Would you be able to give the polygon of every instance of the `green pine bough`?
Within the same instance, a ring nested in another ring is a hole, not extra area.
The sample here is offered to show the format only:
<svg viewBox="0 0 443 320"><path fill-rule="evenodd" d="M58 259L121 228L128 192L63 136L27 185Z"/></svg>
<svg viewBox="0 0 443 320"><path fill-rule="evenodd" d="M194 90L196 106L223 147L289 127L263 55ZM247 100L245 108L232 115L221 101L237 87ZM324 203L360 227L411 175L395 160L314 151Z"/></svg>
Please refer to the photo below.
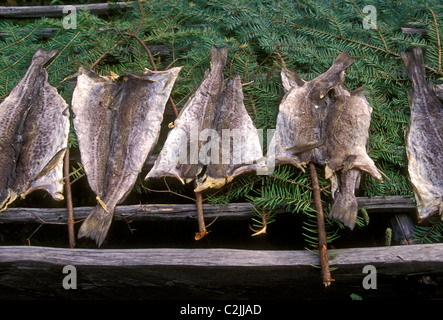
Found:
<svg viewBox="0 0 443 320"><path fill-rule="evenodd" d="M227 79L239 74L242 79L245 105L257 128L265 130L275 128L276 117L283 92L276 52L285 58L287 66L309 81L324 72L342 51L347 51L356 62L347 69L345 86L350 90L363 86L368 93L367 97L373 109L370 132L369 154L386 177L383 184L363 174L359 192L364 196L413 195L408 178L404 139L404 132L409 122L409 109L406 91L410 86L400 56L401 52L412 46L420 46L426 49L425 59L428 80L435 83L443 83L442 59L443 7L440 0L418 1L414 0L396 1L375 0L370 3L376 11L365 11L366 1L355 0L326 2L303 0L262 1L204 0L182 1L147 0L139 3L135 1L124 10L112 10L108 17L98 17L82 10L77 12L77 24L75 29L63 29L63 18L51 19L44 18L26 22L10 20L0 22L0 101L5 98L27 69L31 56L38 47L59 49L58 53L47 67L50 83L57 88L66 101L70 102L75 83L72 79L80 66L93 66L95 71L102 75L121 74L125 71L142 72L145 68L162 70L177 66L183 67L171 96L179 110L201 82L205 71L209 66L211 45L227 45L229 49L228 62L224 72ZM232 201L249 201L256 207L254 224L254 230L258 230L276 219L278 209L303 213L306 219L304 226L307 243L317 244L315 219L313 213L309 174L293 168L283 166L277 168L271 176L242 176L224 188L208 195L207 202L225 205ZM429 229L417 228L417 237L423 242L441 240L441 221L436 220ZM323 200L330 200L329 182L319 170L318 174ZM338 236L341 225L328 219L326 223L330 241ZM75 133L72 128L69 137L69 148L77 148ZM364 225L366 214L361 214L358 225ZM371 28L363 27L371 13ZM150 56L138 39L142 40L150 52ZM402 28L421 31L405 33ZM136 190L147 190L136 185ZM43 36L50 29L50 36ZM264 136L264 147L268 137Z"/></svg>

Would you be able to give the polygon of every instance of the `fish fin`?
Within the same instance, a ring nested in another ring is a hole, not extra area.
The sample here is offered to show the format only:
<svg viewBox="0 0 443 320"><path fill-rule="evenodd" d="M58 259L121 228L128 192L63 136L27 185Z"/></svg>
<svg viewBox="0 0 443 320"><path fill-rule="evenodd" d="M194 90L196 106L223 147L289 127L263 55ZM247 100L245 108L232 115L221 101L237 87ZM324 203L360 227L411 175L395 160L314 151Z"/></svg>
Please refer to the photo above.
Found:
<svg viewBox="0 0 443 320"><path fill-rule="evenodd" d="M311 150L324 145L324 142L322 141L318 141L320 142L311 142L304 144L288 148L286 149L289 150L290 150L296 154L297 154Z"/></svg>
<svg viewBox="0 0 443 320"><path fill-rule="evenodd" d="M328 164L326 164L325 169L325 178L328 179L334 174L335 170L331 169Z"/></svg>
<svg viewBox="0 0 443 320"><path fill-rule="evenodd" d="M356 198L354 195L350 195L346 196L342 193L337 193L335 201L331 209L330 213L330 217L340 221L346 226L352 230L354 228L358 212L358 203Z"/></svg>
<svg viewBox="0 0 443 320"><path fill-rule="evenodd" d="M99 203L91 212L82 224L78 233L78 238L86 237L96 241L97 245L101 246L108 232L113 216L114 210L107 210Z"/></svg>
<svg viewBox="0 0 443 320"><path fill-rule="evenodd" d="M0 204L0 212L2 212L6 210L9 204L10 204L17 198L18 194L14 191L12 189L8 189L2 193L8 193L5 195L2 194L1 197L3 198L1 203Z"/></svg>
<svg viewBox="0 0 443 320"><path fill-rule="evenodd" d="M283 67L281 71L281 76L282 82L285 92L289 91L290 89L295 87L298 88L304 85L305 81L301 78L292 70L288 69L284 66Z"/></svg>
<svg viewBox="0 0 443 320"><path fill-rule="evenodd" d="M44 176L50 172L51 170L55 168L57 164L61 161L63 161L62 159L64 156L67 148L62 148L64 149L59 150L54 156L39 173L36 178L36 180Z"/></svg>
<svg viewBox="0 0 443 320"><path fill-rule="evenodd" d="M289 91L291 88L296 87L300 87L304 85L305 81L300 77L292 70L287 68L284 59L278 52L276 53L282 65L281 76L282 83L284 88L285 92Z"/></svg>
<svg viewBox="0 0 443 320"><path fill-rule="evenodd" d="M349 54L345 51L344 51L333 61L332 65L339 65L341 69L345 69L351 65L355 62L355 60L349 56Z"/></svg>
<svg viewBox="0 0 443 320"><path fill-rule="evenodd" d="M351 92L351 96L355 96L363 98L367 97L366 96L367 92L364 87L359 87L355 89Z"/></svg>
<svg viewBox="0 0 443 320"><path fill-rule="evenodd" d="M366 172L372 176L379 181L383 181L382 175L381 175L379 170L375 166L374 164L366 161L355 161L350 165L348 169L358 169Z"/></svg>

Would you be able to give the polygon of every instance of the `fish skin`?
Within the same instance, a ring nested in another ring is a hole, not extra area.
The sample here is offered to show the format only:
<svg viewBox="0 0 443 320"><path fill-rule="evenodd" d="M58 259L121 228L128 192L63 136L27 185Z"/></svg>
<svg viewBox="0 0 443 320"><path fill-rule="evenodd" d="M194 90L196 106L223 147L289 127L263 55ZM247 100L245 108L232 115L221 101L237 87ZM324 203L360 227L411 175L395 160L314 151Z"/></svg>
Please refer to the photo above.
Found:
<svg viewBox="0 0 443 320"><path fill-rule="evenodd" d="M419 222L434 214L439 212L443 219L443 169L442 165L443 153L443 85L435 85L426 82L425 67L423 53L420 47L416 47L409 51L401 54L408 76L412 83L412 87L408 92L409 103L411 114L409 125L405 133L406 147L406 152L408 160L408 170L416 201Z"/></svg>
<svg viewBox="0 0 443 320"><path fill-rule="evenodd" d="M358 205L355 191L358 186L361 171L368 173L376 179L382 182L382 177L374 162L367 154L366 150L369 139L369 131L372 109L365 97L364 92L361 88L354 90L349 96L347 90L341 88L337 91L342 95L335 97L335 103L329 111L326 120L327 125L326 129L325 142L327 156L325 170L325 177L331 180L334 202L329 216L340 221L352 230L354 227L358 211Z"/></svg>
<svg viewBox="0 0 443 320"><path fill-rule="evenodd" d="M225 88L223 80L223 69L226 65L227 53L227 47L218 48L214 46L211 52L211 69L206 74L202 82L197 90L184 106L180 114L174 123L174 127L170 132L159 156L145 180L167 176L177 178L183 183L195 180L197 184L194 192L201 192L209 188L220 188L237 176L244 173L256 170L265 170L265 165L256 161L263 158L257 131L243 104L242 84L239 76L234 77ZM215 158L201 156L200 152L208 141L193 137L192 129L199 136L204 129L212 129L217 132L219 151ZM239 130L246 139L236 145L236 151L232 148L233 140L229 144L229 150L223 150L223 134L223 129ZM192 143L198 144L199 159L191 159L191 155L187 154L187 160L180 162L184 144L189 144L189 149L192 153ZM229 153L229 161L226 160Z"/></svg>
<svg viewBox="0 0 443 320"><path fill-rule="evenodd" d="M223 78L223 69L226 65L227 53L227 48L223 47L219 48L214 46L211 51L211 66L210 70L206 71L204 79L196 91L188 100L174 122L174 128L170 131L163 147L153 167L145 178L146 181L151 178L170 177L175 177L183 183L192 181L201 170L198 159L193 157L192 145L198 146L198 151L204 143L198 140L198 135L201 130L209 126L209 120L202 115L206 114L213 113L217 99L224 88ZM188 141L191 145L188 149L187 158L180 163L182 148L182 144L188 144ZM194 129L192 133L190 129Z"/></svg>
<svg viewBox="0 0 443 320"><path fill-rule="evenodd" d="M48 75L43 66L56 54L58 50L50 50L38 49L34 54L30 65L25 75L11 91L9 95L0 105L0 193L1 211L18 196L24 197L36 189L45 189L55 200L63 200L63 185L62 181L63 175L63 157L67 146L69 127L69 112L67 104L54 87L48 83Z"/></svg>
<svg viewBox="0 0 443 320"><path fill-rule="evenodd" d="M327 152L327 159L325 169L325 177L328 178L335 172L343 169L347 170L356 169L366 172L378 180L382 182L382 177L375 165L373 160L368 156L366 150L369 139L369 131L372 109L361 90L359 89L349 95L342 95L335 98L336 102L333 107L329 110L326 120L327 126L326 125L325 145Z"/></svg>
<svg viewBox="0 0 443 320"><path fill-rule="evenodd" d="M215 113L211 126L217 131L220 138L228 137L230 141L228 148L222 149L229 144L221 142L221 163L208 165L204 175L197 177L197 187L194 192L200 192L209 188L220 188L231 181L236 177L247 172L266 170L266 165L262 162L263 156L257 130L247 112L243 102L243 97L242 86L240 76L235 76L229 83L219 99ZM240 139L232 138L223 135L225 129L230 129L230 132L235 132L242 133ZM224 163L223 159L229 153L229 163ZM207 115L208 118L212 115Z"/></svg>
<svg viewBox="0 0 443 320"><path fill-rule="evenodd" d="M157 142L166 103L179 72L182 68L173 68L166 71L148 71L143 74L129 73L116 80L112 78L102 77L87 69L81 68L79 72L78 83L73 93L72 108L74 115L74 126L78 139L82 162L91 188L97 195L98 204L91 212L83 223L79 230L78 237L88 237L96 241L98 247L102 244L108 232L116 205L124 200L133 187L146 159Z"/></svg>
<svg viewBox="0 0 443 320"><path fill-rule="evenodd" d="M354 228L358 212L358 202L354 192L358 187L361 171L354 169L350 170L343 170L334 174L330 177L333 191L332 192L334 202L330 211L329 216L340 221L351 230Z"/></svg>
<svg viewBox="0 0 443 320"><path fill-rule="evenodd" d="M346 52L342 52L334 61L328 70L311 81L303 81L294 71L287 69L282 59L282 70L281 75L284 88L286 92L280 104L275 133L271 143L275 145L275 164L291 164L303 170L303 166L310 162L312 162L322 165L325 163L326 154L324 146L314 147L304 152L296 153L295 148L303 149L307 146L314 146L318 143L324 140L324 130L326 116L330 107L334 102L329 93L333 89L341 86L344 80L344 75L345 69L351 65L354 61Z"/></svg>

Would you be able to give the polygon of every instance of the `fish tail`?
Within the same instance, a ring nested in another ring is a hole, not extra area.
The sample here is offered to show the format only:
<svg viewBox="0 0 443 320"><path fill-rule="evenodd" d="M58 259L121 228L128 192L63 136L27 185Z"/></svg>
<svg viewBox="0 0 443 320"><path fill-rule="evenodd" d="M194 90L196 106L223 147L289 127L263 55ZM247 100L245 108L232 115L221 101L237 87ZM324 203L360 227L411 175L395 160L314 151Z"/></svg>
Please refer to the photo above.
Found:
<svg viewBox="0 0 443 320"><path fill-rule="evenodd" d="M85 220L82 225L78 233L78 238L86 237L96 241L97 245L100 246L103 242L107 234L113 217L114 209L108 209L104 208L101 204L98 204L91 212Z"/></svg>
<svg viewBox="0 0 443 320"><path fill-rule="evenodd" d="M331 209L330 213L330 217L340 221L347 227L353 230L356 220L358 212L358 203L356 197L353 195L344 196L346 195L339 193Z"/></svg>
<svg viewBox="0 0 443 320"><path fill-rule="evenodd" d="M425 75L425 67L423 53L421 47L416 47L411 50L406 52L402 52L401 55L404 64L409 78L412 82L415 87L419 87L426 84Z"/></svg>
<svg viewBox="0 0 443 320"><path fill-rule="evenodd" d="M40 62L42 65L47 63L58 51L58 49L48 50L44 50L46 49L38 48L34 54L32 59Z"/></svg>
<svg viewBox="0 0 443 320"><path fill-rule="evenodd" d="M226 46L221 47L213 46L211 50L211 68L214 67L215 64L220 64L221 68L224 68L225 64L226 66L227 56L227 51L228 51Z"/></svg>
<svg viewBox="0 0 443 320"><path fill-rule="evenodd" d="M355 60L351 58L347 52L345 51L344 51L334 60L333 65L339 67L339 69L344 70L355 62Z"/></svg>

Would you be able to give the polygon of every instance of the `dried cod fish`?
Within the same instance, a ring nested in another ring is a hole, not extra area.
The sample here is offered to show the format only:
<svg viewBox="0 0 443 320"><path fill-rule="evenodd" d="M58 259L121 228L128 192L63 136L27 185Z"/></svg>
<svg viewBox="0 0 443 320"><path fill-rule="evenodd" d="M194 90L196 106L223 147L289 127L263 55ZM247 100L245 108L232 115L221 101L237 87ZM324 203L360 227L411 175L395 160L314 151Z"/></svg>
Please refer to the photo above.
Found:
<svg viewBox="0 0 443 320"><path fill-rule="evenodd" d="M331 209L330 216L342 222L351 229L354 227L358 211L358 204L355 195L355 190L358 186L361 171L366 172L378 180L382 182L382 177L371 158L367 155L366 150L369 138L369 131L372 109L365 97L362 89L354 90L351 95L344 88L339 88L337 93L342 94L334 98L335 103L331 106L326 119L325 141L326 153L327 153L325 171L325 177L331 179L332 191L332 195L334 199L334 203Z"/></svg>
<svg viewBox="0 0 443 320"><path fill-rule="evenodd" d="M243 104L243 97L242 86L239 75L231 80L225 89L223 79L223 69L226 63L227 55L227 47L220 48L213 47L211 53L211 69L206 75L198 89L188 101L174 123L174 128L170 131L160 154L145 180L167 176L177 178L183 183L195 180L197 184L194 192L200 192L209 188L220 188L237 176L244 173L259 170L266 170L264 162L258 162L263 156L258 133Z"/></svg>
<svg viewBox="0 0 443 320"><path fill-rule="evenodd" d="M435 213L439 213L443 216L443 169L442 165L443 153L443 85L434 85L430 83L426 83L425 67L423 55L421 48L417 47L410 51L402 53L402 57L408 76L412 83L413 88L408 93L409 102L411 111L411 116L408 128L405 135L406 145L406 150L408 161L408 170L416 200L419 220L422 220Z"/></svg>
<svg viewBox="0 0 443 320"><path fill-rule="evenodd" d="M324 165L326 156L324 141L325 119L330 105L334 102L328 93L333 89L341 85L344 80L344 73L346 68L353 63L353 59L344 51L335 60L331 66L325 73L310 81L305 81L298 76L294 71L287 69L283 59L281 76L284 88L286 92L280 104L275 133L271 145L275 144L275 164L291 164L303 170L303 166L310 162ZM268 153L268 157L273 155Z"/></svg>
<svg viewBox="0 0 443 320"><path fill-rule="evenodd" d="M44 189L56 200L63 200L63 158L67 145L69 126L69 112L67 104L54 87L48 83L48 75L43 66L56 54L58 50L50 50L38 49L34 54L30 65L25 75L13 89L8 96L0 105L0 211L2 211L19 196L23 198L28 194L37 189Z"/></svg>
<svg viewBox="0 0 443 320"><path fill-rule="evenodd" d="M166 71L147 71L143 74L129 73L117 79L99 76L90 69L80 68L76 87L73 94L72 103L72 108L74 115L74 125L78 140L82 163L90 186L97 196L98 203L83 223L77 237L87 237L91 238L101 245L105 238L111 223L115 206L124 200L131 190L146 159L157 141L166 103L179 72L181 68L173 68Z"/></svg>

